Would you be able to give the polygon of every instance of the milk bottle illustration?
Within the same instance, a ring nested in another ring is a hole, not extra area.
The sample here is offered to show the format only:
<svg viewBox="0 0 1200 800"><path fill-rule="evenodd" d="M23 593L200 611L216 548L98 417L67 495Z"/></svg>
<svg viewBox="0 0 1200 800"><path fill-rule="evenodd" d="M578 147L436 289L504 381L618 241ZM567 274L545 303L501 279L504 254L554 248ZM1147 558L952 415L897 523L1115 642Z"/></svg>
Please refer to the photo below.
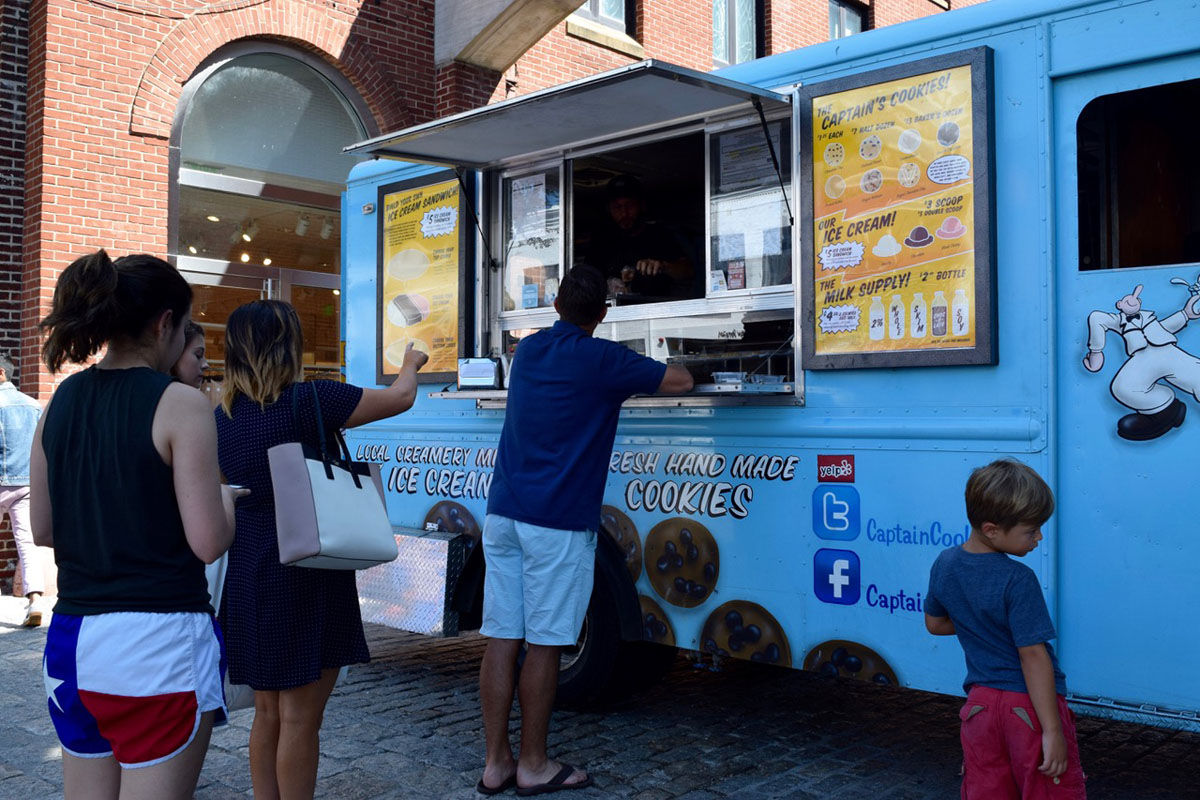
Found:
<svg viewBox="0 0 1200 800"><path fill-rule="evenodd" d="M933 336L945 336L947 332L948 305L942 290L935 291L934 298L932 302L930 322L931 326L931 331Z"/></svg>
<svg viewBox="0 0 1200 800"><path fill-rule="evenodd" d="M915 292L913 298L910 310L910 337L919 339L927 337L928 331L928 308L923 296L923 292Z"/></svg>
<svg viewBox="0 0 1200 800"><path fill-rule="evenodd" d="M958 336L966 335L970 327L968 312L970 307L964 289L957 289L954 295L952 305L952 331L953 335Z"/></svg>
<svg viewBox="0 0 1200 800"><path fill-rule="evenodd" d="M872 299L869 311L869 339L875 341L884 339L885 319L886 313L880 296L875 296Z"/></svg>
<svg viewBox="0 0 1200 800"><path fill-rule="evenodd" d="M904 337L905 331L905 307L900 294L894 294L889 305L889 317L888 334L890 339L900 339Z"/></svg>

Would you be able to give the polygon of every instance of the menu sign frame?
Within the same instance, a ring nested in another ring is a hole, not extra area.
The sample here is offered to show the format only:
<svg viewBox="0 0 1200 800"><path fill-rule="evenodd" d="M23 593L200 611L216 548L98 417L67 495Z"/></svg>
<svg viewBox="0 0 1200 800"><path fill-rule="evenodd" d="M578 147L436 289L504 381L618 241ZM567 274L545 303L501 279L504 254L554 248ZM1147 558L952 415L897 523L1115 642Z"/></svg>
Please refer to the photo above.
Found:
<svg viewBox="0 0 1200 800"><path fill-rule="evenodd" d="M379 186L377 207L376 332L376 377L378 384L390 384L399 373L404 347L411 338L420 342L431 357L427 367L418 373L419 383L444 383L456 379L458 358L463 355L463 344L470 341L470 306L471 292L464 292L469 276L471 211L465 195L471 191L472 181L463 180L451 169Z"/></svg>
<svg viewBox="0 0 1200 800"><path fill-rule="evenodd" d="M800 144L801 340L804 369L846 369L996 364L997 360L995 288L993 50L978 47L797 88Z"/></svg>

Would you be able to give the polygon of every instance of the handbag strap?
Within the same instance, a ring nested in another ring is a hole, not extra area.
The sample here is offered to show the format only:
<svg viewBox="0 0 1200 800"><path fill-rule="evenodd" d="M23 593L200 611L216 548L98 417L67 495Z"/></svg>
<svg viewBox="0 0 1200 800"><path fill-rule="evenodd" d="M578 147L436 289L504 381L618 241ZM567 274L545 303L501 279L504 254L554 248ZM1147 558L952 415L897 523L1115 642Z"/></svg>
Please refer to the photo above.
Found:
<svg viewBox="0 0 1200 800"><path fill-rule="evenodd" d="M326 473L331 476L331 464L336 463L342 464L350 474L357 488L362 488L359 476L351 467L352 460L348 446L340 430L334 431L334 436L337 447L332 453L329 449L321 411L318 391L315 383L309 383L312 389L314 410L316 421L320 457L326 466ZM299 388L294 388L292 394L292 413L293 427L299 432L298 400Z"/></svg>

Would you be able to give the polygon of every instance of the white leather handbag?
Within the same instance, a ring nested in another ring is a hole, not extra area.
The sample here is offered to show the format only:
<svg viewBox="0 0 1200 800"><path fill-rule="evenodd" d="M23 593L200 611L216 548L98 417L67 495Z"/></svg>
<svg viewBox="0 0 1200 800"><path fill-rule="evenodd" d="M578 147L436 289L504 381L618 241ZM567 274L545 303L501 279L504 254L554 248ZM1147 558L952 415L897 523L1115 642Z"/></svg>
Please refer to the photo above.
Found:
<svg viewBox="0 0 1200 800"><path fill-rule="evenodd" d="M335 432L335 450L328 449L316 388L312 385L320 452L297 441L269 447L268 454L274 498L280 562L287 565L327 569L363 569L394 560L399 553L386 509L383 487L378 465L352 461L341 431ZM298 388L293 393L293 420L296 416Z"/></svg>

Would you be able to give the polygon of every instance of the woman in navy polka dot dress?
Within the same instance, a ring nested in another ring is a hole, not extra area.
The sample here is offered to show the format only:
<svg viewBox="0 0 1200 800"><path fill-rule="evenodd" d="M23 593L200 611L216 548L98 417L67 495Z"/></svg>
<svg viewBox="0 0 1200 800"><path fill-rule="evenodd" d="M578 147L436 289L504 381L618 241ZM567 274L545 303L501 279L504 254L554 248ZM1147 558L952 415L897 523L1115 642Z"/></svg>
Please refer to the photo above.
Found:
<svg viewBox="0 0 1200 800"><path fill-rule="evenodd" d="M318 446L314 393L319 397L321 418L329 433L399 414L412 406L416 391L416 374L428 357L409 348L397 380L388 389L367 389L326 380L302 383L302 333L296 312L288 303L266 300L247 304L232 312L226 328L225 372L222 405L215 410L220 467L228 482L250 488L250 494L238 503L236 535L230 551L220 618L226 641L231 682L255 689L255 717L250 736L251 775L255 797L311 798L315 790L321 718L340 666L369 661L358 603L354 571L283 566L279 561L272 489L267 452L270 447L295 440Z"/></svg>

